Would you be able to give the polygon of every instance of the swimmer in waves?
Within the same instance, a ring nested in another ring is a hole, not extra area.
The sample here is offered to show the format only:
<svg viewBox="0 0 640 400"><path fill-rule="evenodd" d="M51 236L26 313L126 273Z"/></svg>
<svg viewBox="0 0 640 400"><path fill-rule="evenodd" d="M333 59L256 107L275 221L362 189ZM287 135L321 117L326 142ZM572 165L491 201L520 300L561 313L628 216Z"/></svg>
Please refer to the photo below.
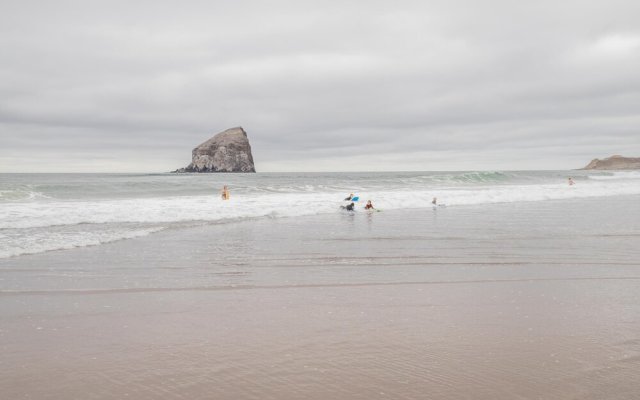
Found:
<svg viewBox="0 0 640 400"><path fill-rule="evenodd" d="M354 201L353 203L352 201L351 203L345 206L340 206L340 208L345 210L348 211L354 211L355 205Z"/></svg>
<svg viewBox="0 0 640 400"><path fill-rule="evenodd" d="M227 186L225 185L222 190L221 192L221 196L222 200L229 200L230 198L230 193Z"/></svg>

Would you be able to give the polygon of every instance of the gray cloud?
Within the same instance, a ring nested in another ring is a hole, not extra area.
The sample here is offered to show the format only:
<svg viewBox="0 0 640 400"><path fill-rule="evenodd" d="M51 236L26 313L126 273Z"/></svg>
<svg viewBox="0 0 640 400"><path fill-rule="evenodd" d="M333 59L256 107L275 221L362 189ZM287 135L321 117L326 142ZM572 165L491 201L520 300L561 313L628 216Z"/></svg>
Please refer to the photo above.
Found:
<svg viewBox="0 0 640 400"><path fill-rule="evenodd" d="M249 133L258 170L330 170L575 168L592 158L617 153L640 156L640 30L634 18L640 14L640 4L632 1L544 1L532 3L495 1L313 2L149 1L71 2L24 1L0 6L0 171L74 171L81 166L87 171L165 171L188 164L191 149L217 131L241 124ZM31 165L34 155L42 161Z"/></svg>

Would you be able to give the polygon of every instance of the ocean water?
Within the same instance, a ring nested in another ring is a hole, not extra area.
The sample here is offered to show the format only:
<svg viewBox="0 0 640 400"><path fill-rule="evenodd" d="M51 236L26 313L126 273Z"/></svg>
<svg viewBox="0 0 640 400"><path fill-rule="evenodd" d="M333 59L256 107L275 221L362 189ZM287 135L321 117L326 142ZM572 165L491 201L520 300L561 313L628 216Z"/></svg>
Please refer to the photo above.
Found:
<svg viewBox="0 0 640 400"><path fill-rule="evenodd" d="M95 246L0 259L0 390L3 399L163 399L358 400L385 399L484 400L539 399L626 400L640 397L640 195L450 206L442 209L385 209L382 213L338 212L287 218L255 218L229 223L206 222L191 228L165 230L142 237ZM344 196L340 190L328 194L331 198Z"/></svg>
<svg viewBox="0 0 640 400"><path fill-rule="evenodd" d="M37 252L0 259L0 392L4 398L63 399L164 398L215 399L482 399L636 399L640 391L640 177L630 172L572 172L576 185L569 187L566 171L547 172L198 175L5 175L2 209L2 242L8 254ZM383 209L381 213L339 211L344 196L353 191ZM223 183L231 186L231 200L223 203L218 194ZM449 206L432 210L430 200L434 195ZM47 251L77 245L72 251Z"/></svg>
<svg viewBox="0 0 640 400"><path fill-rule="evenodd" d="M640 194L640 171L470 171L462 172L311 173L203 174L0 174L0 258L94 245L147 235L164 230L190 226L226 223L253 218L276 218L338 213L344 199L350 192L360 196L360 205L370 198L376 207L384 210L430 208L433 196L448 207L502 203L509 203ZM228 185L231 192L231 201L222 201L219 195L222 185ZM569 176L577 183L572 186L566 184Z"/></svg>

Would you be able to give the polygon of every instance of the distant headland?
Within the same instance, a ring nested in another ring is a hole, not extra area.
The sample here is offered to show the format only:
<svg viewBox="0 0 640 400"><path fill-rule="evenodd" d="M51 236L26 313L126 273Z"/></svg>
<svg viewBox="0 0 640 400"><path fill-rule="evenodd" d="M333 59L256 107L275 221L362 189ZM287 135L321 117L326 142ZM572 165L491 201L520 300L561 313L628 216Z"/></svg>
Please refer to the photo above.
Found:
<svg viewBox="0 0 640 400"><path fill-rule="evenodd" d="M625 157L618 155L614 155L612 156L601 160L597 159L592 160L589 164L581 169L586 170L619 170L640 169L640 158L633 158Z"/></svg>
<svg viewBox="0 0 640 400"><path fill-rule="evenodd" d="M219 133L192 150L192 161L187 167L178 169L172 172L178 173L189 172L237 172L252 173L256 172L249 142L247 135L242 127L235 127Z"/></svg>

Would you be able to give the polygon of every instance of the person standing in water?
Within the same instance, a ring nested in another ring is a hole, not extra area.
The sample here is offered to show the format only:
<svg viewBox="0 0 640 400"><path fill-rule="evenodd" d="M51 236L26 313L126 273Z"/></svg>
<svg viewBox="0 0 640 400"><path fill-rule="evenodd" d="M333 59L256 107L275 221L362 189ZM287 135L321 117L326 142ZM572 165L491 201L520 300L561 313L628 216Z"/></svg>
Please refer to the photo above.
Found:
<svg viewBox="0 0 640 400"><path fill-rule="evenodd" d="M573 186L575 183L572 178L573 177L569 177L568 180L568 184L569 186Z"/></svg>
<svg viewBox="0 0 640 400"><path fill-rule="evenodd" d="M221 195L222 200L229 200L230 198L230 193L226 185L225 185L222 190Z"/></svg>
<svg viewBox="0 0 640 400"><path fill-rule="evenodd" d="M432 203L433 206L437 206L437 199L438 198L434 197L431 203Z"/></svg>

